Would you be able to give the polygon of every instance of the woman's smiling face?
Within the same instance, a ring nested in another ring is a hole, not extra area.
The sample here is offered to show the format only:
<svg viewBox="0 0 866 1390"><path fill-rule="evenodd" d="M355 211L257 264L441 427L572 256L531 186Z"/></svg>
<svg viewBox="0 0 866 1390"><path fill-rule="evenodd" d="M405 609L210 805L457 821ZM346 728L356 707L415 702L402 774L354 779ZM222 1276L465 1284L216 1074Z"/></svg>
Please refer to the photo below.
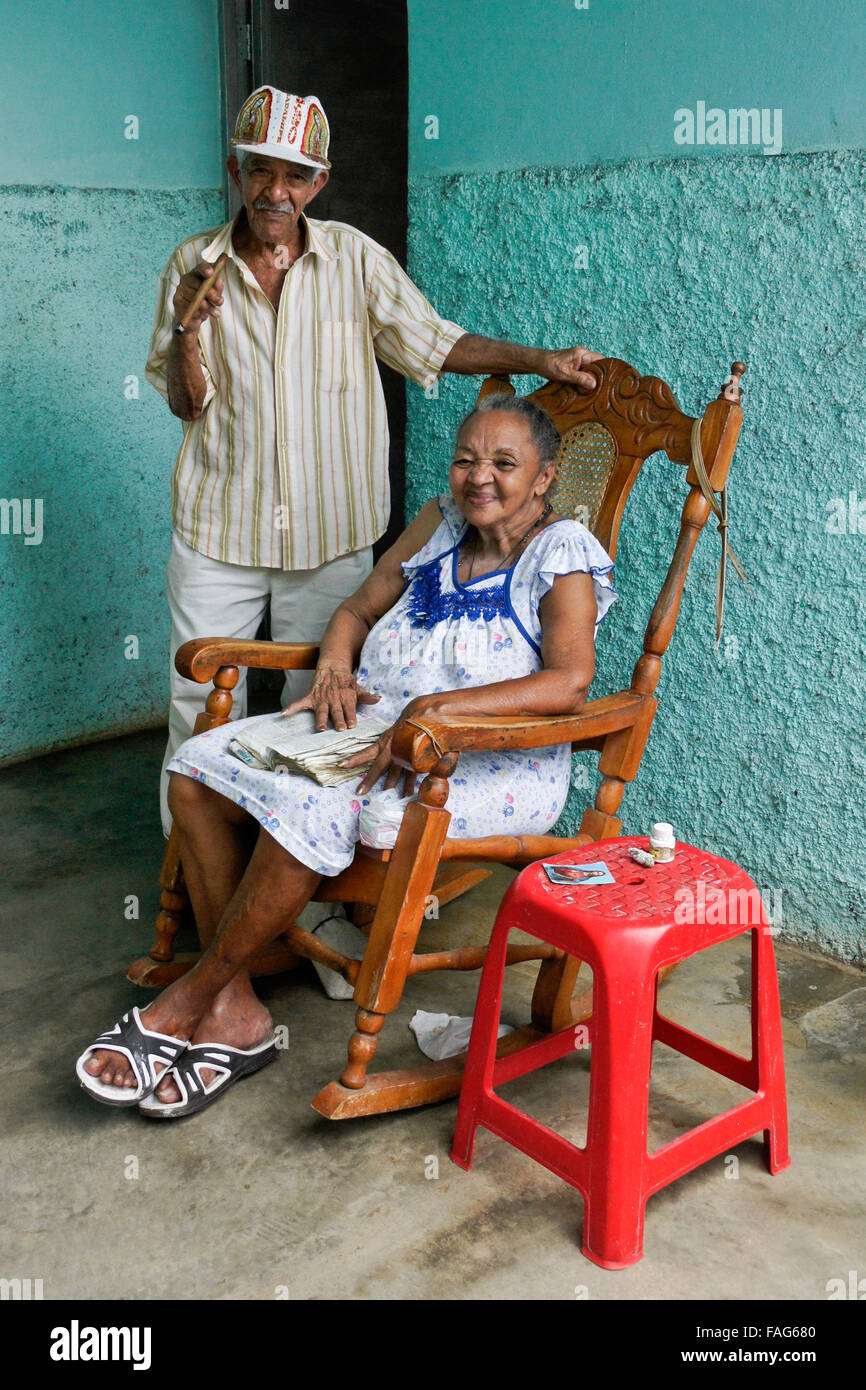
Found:
<svg viewBox="0 0 866 1390"><path fill-rule="evenodd" d="M463 427L458 436L449 476L452 495L469 523L481 530L502 524L533 508L536 499L542 498L552 482L554 467L553 462L540 469L538 449L533 441L529 422L523 417L504 411L493 410L474 415Z"/></svg>

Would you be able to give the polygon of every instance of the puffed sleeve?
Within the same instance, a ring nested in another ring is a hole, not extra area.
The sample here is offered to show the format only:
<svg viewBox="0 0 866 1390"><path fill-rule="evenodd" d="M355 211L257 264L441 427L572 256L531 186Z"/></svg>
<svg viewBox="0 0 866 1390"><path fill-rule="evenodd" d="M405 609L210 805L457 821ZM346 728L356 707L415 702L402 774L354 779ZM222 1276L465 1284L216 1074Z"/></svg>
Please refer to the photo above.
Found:
<svg viewBox="0 0 866 1390"><path fill-rule="evenodd" d="M576 572L589 573L592 577L597 606L596 629L618 596L613 587L611 577L613 561L591 532L578 521L566 521L549 529L549 539L539 558L533 586L533 605L536 609L542 598L551 588L556 577Z"/></svg>

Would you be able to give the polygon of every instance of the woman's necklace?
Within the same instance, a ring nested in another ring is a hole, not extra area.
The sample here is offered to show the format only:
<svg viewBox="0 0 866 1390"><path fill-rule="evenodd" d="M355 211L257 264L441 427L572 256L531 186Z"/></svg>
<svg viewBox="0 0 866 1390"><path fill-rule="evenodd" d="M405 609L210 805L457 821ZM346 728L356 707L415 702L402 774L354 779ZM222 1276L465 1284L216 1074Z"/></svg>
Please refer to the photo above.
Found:
<svg viewBox="0 0 866 1390"><path fill-rule="evenodd" d="M552 512L554 507L549 503L545 503L544 507L528 529L519 539L506 556L500 568L504 570L508 568L508 562L526 542L537 528ZM474 528L473 542L468 574L465 582L471 582L477 551L478 530Z"/></svg>

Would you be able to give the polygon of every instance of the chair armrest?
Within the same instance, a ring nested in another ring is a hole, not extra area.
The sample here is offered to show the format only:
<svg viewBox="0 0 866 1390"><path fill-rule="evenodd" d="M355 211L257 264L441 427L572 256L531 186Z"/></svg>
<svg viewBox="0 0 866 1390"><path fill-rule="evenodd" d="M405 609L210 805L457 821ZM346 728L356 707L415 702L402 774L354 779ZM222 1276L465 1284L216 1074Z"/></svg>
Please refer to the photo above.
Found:
<svg viewBox="0 0 866 1390"><path fill-rule="evenodd" d="M399 730L391 750L395 761L418 772L430 772L444 753L466 751L503 751L584 742L630 727L635 723L648 697L634 691L625 691L588 702L578 714L518 719L493 716L471 716L421 715Z"/></svg>
<svg viewBox="0 0 866 1390"><path fill-rule="evenodd" d="M318 659L319 647L308 644L214 638L198 638L183 644L175 655L175 667L180 674L199 683L211 681L221 667L232 666L280 670L314 670Z"/></svg>

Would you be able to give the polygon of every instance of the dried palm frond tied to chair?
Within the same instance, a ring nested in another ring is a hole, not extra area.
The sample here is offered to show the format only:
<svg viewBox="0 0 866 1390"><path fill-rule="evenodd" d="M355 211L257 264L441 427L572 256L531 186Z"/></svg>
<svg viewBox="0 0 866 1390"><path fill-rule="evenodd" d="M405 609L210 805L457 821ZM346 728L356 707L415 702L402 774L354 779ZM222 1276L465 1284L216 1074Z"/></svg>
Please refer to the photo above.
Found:
<svg viewBox="0 0 866 1390"><path fill-rule="evenodd" d="M720 395L707 406L693 444L694 418L682 413L669 387L657 377L643 377L623 360L605 359L589 367L598 384L588 395L551 382L529 396L551 415L562 435L555 494L556 509L584 522L614 559L623 509L642 465L651 454L662 450L674 464L685 465L687 489L673 557L650 617L629 688L586 703L579 714L545 718L453 717L422 718L394 739L394 759L423 776L416 801L409 803L393 850L378 850L358 845L352 865L334 878L323 879L315 897L320 901L355 904L355 919L368 936L362 961L345 957L291 921L277 941L259 954L251 974L272 974L292 967L305 956L335 970L354 986L356 1017L343 1073L315 1096L313 1106L332 1120L386 1112L442 1100L458 1093L465 1056L396 1071L370 1072L379 1033L411 976L432 970L481 968L484 948L464 947L425 954L415 950L430 894L444 905L487 876L484 864L497 863L515 867L621 833L619 810L626 784L635 778L654 718L661 661L675 629L687 570L700 533L725 486L742 420L739 385L745 366L736 361ZM599 752L600 780L593 805L586 808L576 837L497 835L476 839L447 838L449 780L463 751L529 749L565 743ZM176 655L176 667L186 678L214 685L194 730L196 734L228 720L240 666L301 671L314 668L319 650L312 645L202 638L185 644ZM507 962L540 961L532 1002L532 1023L502 1038L499 1054L511 1056L510 1076L521 1075L521 1051L545 1035L590 1017L591 991L573 999L580 962L543 943L510 946ZM162 987L191 966L196 956L174 956L173 941L187 903L175 834L171 834L161 874L161 909L150 954L132 964L127 977L141 986ZM486 379L478 397L513 389L507 376Z"/></svg>

